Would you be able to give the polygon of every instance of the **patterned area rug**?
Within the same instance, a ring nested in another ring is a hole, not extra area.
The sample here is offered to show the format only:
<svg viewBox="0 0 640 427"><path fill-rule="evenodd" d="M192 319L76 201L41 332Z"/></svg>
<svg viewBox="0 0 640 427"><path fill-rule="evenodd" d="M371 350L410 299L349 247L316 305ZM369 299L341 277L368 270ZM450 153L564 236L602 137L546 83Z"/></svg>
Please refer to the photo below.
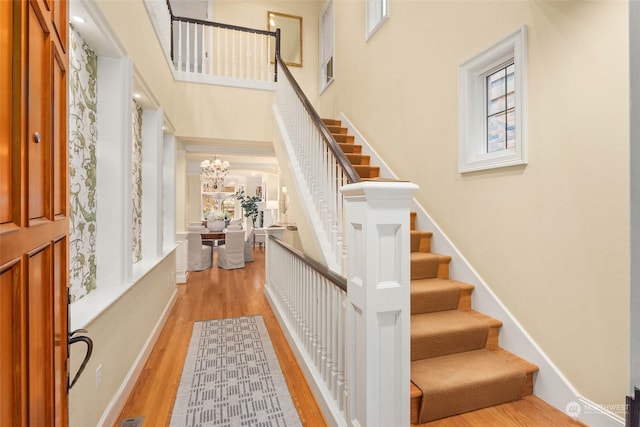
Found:
<svg viewBox="0 0 640 427"><path fill-rule="evenodd" d="M302 426L294 406L261 315L241 317L195 322L171 419L170 427L203 426L227 427L244 426L267 427L283 427Z"/></svg>

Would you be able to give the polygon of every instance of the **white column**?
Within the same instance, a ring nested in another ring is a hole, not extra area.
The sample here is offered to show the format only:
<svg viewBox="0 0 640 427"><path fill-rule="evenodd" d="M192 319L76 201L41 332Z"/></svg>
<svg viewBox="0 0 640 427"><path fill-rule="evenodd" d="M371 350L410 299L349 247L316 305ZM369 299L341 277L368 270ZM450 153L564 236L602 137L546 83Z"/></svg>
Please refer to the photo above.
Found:
<svg viewBox="0 0 640 427"><path fill-rule="evenodd" d="M410 422L410 255L410 203L417 186L407 182L382 182L369 181L343 186L342 190L346 205L347 276L348 280L346 337L347 414L348 425L367 427L408 426Z"/></svg>
<svg viewBox="0 0 640 427"><path fill-rule="evenodd" d="M164 116L162 108L157 110L144 110L142 121L142 206L142 242L143 259L156 259L162 255L163 221L163 139L163 133L162 128Z"/></svg>
<svg viewBox="0 0 640 427"><path fill-rule="evenodd" d="M96 251L98 286L124 283L131 275L132 228L131 179L132 112L131 107L133 69L131 60L127 58L110 58L101 56L98 62L98 73L100 77L97 82L97 94L99 101L97 105L97 135L96 152L97 164L96 168L97 180L96 192L101 196L96 206L97 226Z"/></svg>

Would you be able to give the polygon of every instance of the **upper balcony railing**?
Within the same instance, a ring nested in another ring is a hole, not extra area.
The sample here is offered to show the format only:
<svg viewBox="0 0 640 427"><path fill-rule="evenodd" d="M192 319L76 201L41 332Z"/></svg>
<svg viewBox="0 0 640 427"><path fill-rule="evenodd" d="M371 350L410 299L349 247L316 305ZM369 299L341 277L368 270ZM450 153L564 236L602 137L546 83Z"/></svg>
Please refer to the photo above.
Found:
<svg viewBox="0 0 640 427"><path fill-rule="evenodd" d="M175 16L170 1L144 0L161 43L173 65L177 78L188 81L216 83L268 89L273 89L273 82L277 81L275 62L276 52L279 48L279 31L273 32L185 17Z"/></svg>

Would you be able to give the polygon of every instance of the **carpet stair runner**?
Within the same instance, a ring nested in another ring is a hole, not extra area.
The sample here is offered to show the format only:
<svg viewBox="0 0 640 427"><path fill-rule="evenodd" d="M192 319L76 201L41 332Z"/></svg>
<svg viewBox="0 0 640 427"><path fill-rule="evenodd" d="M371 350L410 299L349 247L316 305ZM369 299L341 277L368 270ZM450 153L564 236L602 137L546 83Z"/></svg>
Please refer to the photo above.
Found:
<svg viewBox="0 0 640 427"><path fill-rule="evenodd" d="M450 256L431 253L430 241L432 233L415 229L416 214L412 211L411 216L411 385L411 424L419 424L516 400L533 393L533 380L538 367L501 348L499 344L499 332L503 322L473 310L471 303L472 285L449 279L449 268ZM354 144L354 137L349 135L338 120L324 119L330 131L363 179L379 177L379 168L370 165L370 158L361 154L362 146Z"/></svg>
<svg viewBox="0 0 640 427"><path fill-rule="evenodd" d="M365 179L370 178L375 178L379 177L379 166L370 166L370 156L361 154L362 146L354 143L354 135L347 135L348 129L341 126L341 122L339 120L327 119L323 119L329 130L361 178Z"/></svg>

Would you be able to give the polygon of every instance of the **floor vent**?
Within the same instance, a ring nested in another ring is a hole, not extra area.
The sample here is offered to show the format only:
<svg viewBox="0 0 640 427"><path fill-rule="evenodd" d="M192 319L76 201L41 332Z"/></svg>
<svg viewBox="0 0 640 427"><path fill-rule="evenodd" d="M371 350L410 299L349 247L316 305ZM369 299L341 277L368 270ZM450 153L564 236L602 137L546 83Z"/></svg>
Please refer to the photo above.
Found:
<svg viewBox="0 0 640 427"><path fill-rule="evenodd" d="M119 427L141 427L143 423L144 418L142 415L141 417L129 418L122 420L118 426Z"/></svg>

